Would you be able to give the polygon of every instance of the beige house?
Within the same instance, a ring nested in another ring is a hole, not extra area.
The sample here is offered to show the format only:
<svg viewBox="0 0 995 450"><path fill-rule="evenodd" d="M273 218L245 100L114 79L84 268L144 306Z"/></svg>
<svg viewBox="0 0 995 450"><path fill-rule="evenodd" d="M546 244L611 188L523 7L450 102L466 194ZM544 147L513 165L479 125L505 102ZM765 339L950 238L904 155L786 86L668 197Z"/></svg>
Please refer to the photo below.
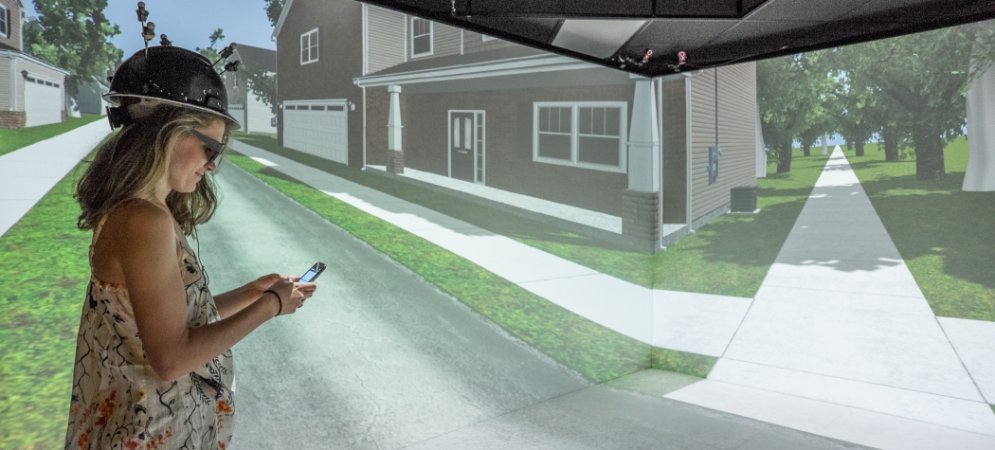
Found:
<svg viewBox="0 0 995 450"><path fill-rule="evenodd" d="M0 128L20 128L62 122L66 116L66 93L65 82L69 72L42 61L23 52L23 32L24 16L21 0L0 0Z"/></svg>

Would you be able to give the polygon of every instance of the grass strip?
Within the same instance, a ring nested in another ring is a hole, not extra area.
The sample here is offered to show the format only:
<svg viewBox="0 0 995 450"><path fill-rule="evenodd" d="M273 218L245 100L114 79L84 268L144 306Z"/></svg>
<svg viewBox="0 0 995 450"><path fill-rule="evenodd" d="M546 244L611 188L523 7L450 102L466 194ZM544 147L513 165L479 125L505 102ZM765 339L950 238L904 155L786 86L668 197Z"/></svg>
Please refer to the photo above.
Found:
<svg viewBox="0 0 995 450"><path fill-rule="evenodd" d="M85 114L78 118L68 118L64 121L60 123L24 128L18 128L10 129L0 128L0 155L2 155L35 143L64 133L97 120L103 119L103 116L89 114Z"/></svg>
<svg viewBox="0 0 995 450"><path fill-rule="evenodd" d="M74 169L0 238L0 274L4 274L4 282L0 286L0 383L0 448L62 448L71 388L71 375L74 363L75 343L82 303L89 278L87 259L90 233L78 230L75 226L79 208L72 196L77 173Z"/></svg>
<svg viewBox="0 0 995 450"><path fill-rule="evenodd" d="M714 357L669 349L657 348L653 348L651 355L651 365L654 368L695 376L701 378L705 378L717 362L718 358Z"/></svg>
<svg viewBox="0 0 995 450"><path fill-rule="evenodd" d="M939 316L978 320L995 321L995 279L992 275L992 254L995 248L992 232L995 228L995 192L966 192L961 189L967 164L968 151L966 138L957 138L944 149L947 175L939 180L916 180L914 160L886 162L882 151L875 145L868 145L862 158L846 154L884 225L935 314Z"/></svg>

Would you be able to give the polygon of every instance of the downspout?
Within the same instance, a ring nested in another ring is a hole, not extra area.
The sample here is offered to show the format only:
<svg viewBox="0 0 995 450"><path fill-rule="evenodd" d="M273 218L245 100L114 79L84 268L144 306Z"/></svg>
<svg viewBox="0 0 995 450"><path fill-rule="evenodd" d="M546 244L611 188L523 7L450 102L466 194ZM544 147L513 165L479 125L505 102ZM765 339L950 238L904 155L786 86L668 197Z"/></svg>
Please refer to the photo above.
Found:
<svg viewBox="0 0 995 450"><path fill-rule="evenodd" d="M368 58L369 52L368 45L368 4L363 3L362 8L362 72L365 77L369 72L369 63ZM364 171L367 166L367 97L366 88L362 86L361 91L361 106L362 123L361 127L362 133L362 162L361 167Z"/></svg>
<svg viewBox="0 0 995 450"><path fill-rule="evenodd" d="M660 131L660 136L659 143L656 150L660 155L659 179L658 212L658 224L660 231L658 237L658 247L663 248L662 242L665 236L663 232L664 220L664 192L666 188L664 181L665 176L664 157L664 143L667 137L662 134L665 132L664 124L663 97L663 82L662 78L657 78L653 81L656 86L657 103L656 106L658 117L658 122L657 126Z"/></svg>
<svg viewBox="0 0 995 450"><path fill-rule="evenodd" d="M686 127L686 181L687 185L686 190L686 206L688 233L694 233L693 218L693 197L692 193L693 187L693 166L692 162L693 152L693 137L692 133L693 129L692 122L692 99L691 78L694 74L685 74L685 95L686 113L685 117Z"/></svg>

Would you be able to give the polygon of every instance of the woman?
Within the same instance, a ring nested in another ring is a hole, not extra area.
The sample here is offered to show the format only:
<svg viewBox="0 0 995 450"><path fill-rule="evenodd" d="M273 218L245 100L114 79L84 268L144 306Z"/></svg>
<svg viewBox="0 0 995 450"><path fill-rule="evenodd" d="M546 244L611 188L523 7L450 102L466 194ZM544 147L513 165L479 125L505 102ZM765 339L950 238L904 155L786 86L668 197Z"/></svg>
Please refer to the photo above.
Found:
<svg viewBox="0 0 995 450"><path fill-rule="evenodd" d="M314 291L315 284L296 283L298 279L270 273L223 295L211 296L207 275L185 238L214 213L216 198L209 174L217 168L229 131L239 125L227 112L225 87L209 62L196 53L173 47L156 47L134 54L115 74L107 99L118 105L109 115L113 127L124 127L99 145L95 158L77 185L76 197L82 208L78 227L94 231L89 257L92 275L81 317L66 442L68 448L225 448L231 439L234 414L232 346L270 318L295 312Z"/></svg>

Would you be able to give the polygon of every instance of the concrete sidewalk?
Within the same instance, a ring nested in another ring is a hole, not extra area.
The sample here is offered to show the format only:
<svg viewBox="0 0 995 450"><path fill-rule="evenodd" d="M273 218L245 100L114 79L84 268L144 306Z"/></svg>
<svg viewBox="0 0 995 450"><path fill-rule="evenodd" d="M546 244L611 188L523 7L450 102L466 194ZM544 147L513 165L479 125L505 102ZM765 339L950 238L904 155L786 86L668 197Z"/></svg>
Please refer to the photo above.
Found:
<svg viewBox="0 0 995 450"><path fill-rule="evenodd" d="M627 283L480 228L236 141L236 150L339 199L451 251L555 303L611 329L655 346L715 356L721 359L708 379L671 393L667 397L851 442L883 448L995 448L995 417L988 405L995 397L995 323L934 317L842 153L834 153L755 299L653 290ZM108 133L106 123L100 121L0 157L0 232L5 232Z"/></svg>
<svg viewBox="0 0 995 450"><path fill-rule="evenodd" d="M91 123L54 137L0 156L0 237L26 213L59 181L69 173L110 131L106 120L97 120Z"/></svg>
<svg viewBox="0 0 995 450"><path fill-rule="evenodd" d="M848 441L884 448L921 449L954 448L995 448L995 417L980 389L991 370L993 344L977 342L946 332L934 315L843 154L837 146L734 338L707 380L667 396L673 398ZM958 352L988 353L986 366L962 360ZM959 331L969 324L992 330L992 322L958 321L944 326Z"/></svg>

